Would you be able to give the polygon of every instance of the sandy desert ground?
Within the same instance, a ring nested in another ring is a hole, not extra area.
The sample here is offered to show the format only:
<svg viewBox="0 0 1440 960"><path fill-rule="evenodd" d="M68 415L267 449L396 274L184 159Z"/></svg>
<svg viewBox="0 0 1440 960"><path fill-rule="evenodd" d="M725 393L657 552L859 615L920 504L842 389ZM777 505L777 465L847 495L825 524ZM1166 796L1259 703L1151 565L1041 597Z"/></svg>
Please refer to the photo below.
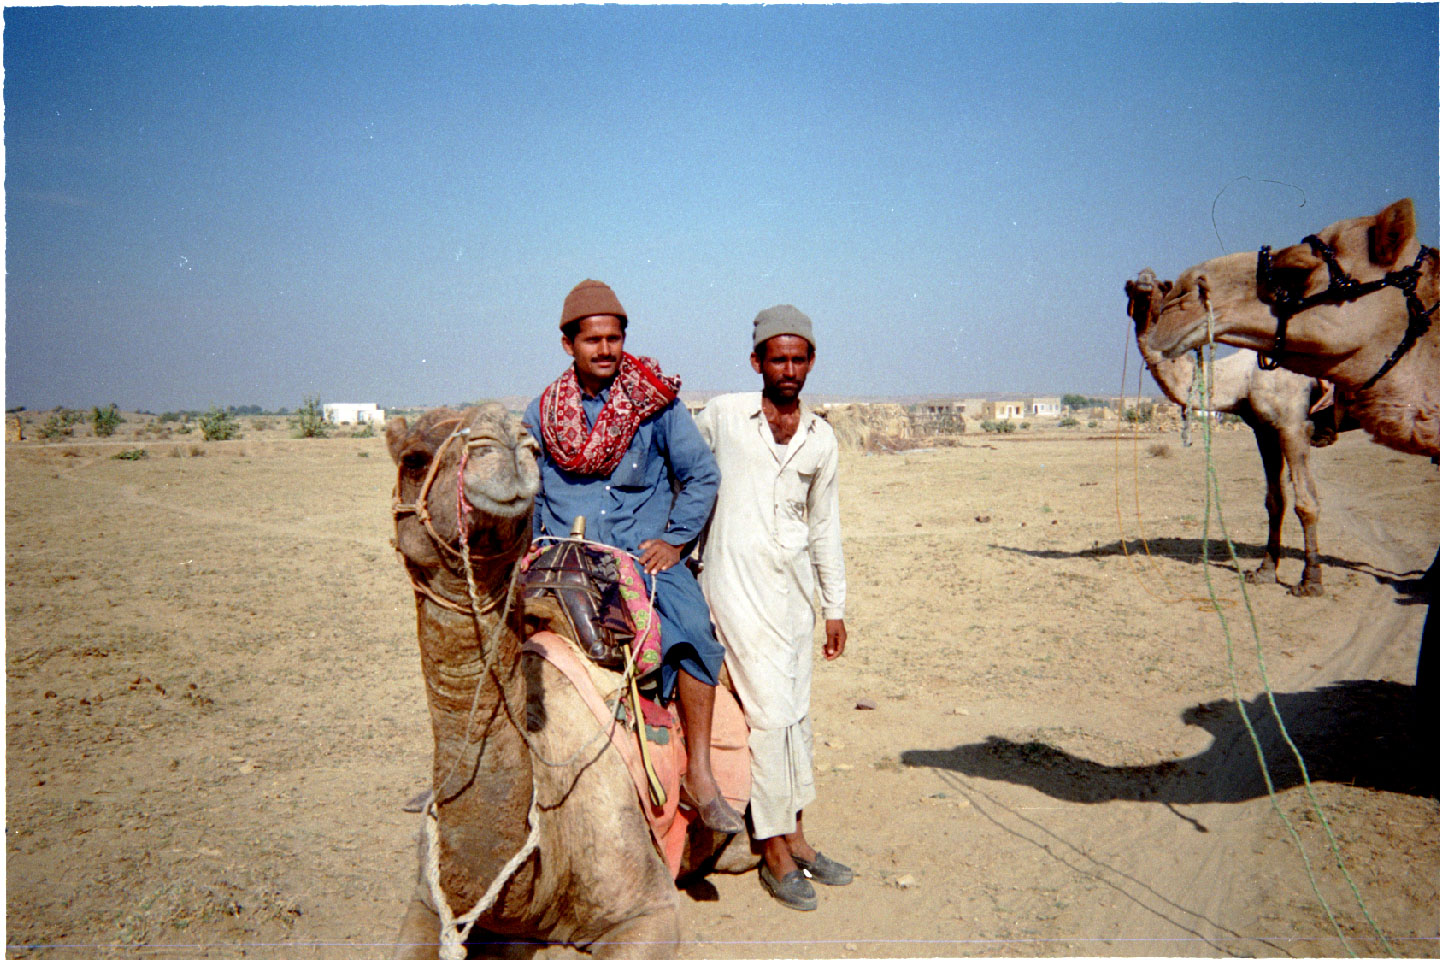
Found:
<svg viewBox="0 0 1440 960"><path fill-rule="evenodd" d="M1440 811L1433 788L1434 750L1411 727L1413 669L1425 607L1414 591L1440 540L1440 470L1350 434L1313 456L1321 494L1325 596L1298 600L1276 584L1248 589L1270 685L1314 785L1308 792L1269 723L1246 604L1229 557L1204 565L1204 450L1165 433L1116 442L1086 430L966 437L952 448L842 457L842 506L850 587L850 649L841 661L816 664L818 800L806 818L812 840L858 870L853 886L821 890L819 911L798 915L768 900L753 873L710 877L682 893L682 958L1017 955L1382 956L1429 956L1440 955ZM400 808L428 779L429 743L408 585L388 543L392 466L380 439L288 440L274 432L223 443L148 441L146 460L112 459L138 441L8 444L6 454L6 936L8 957L385 957L412 885L417 819ZM1256 564L1265 535L1259 460L1248 431L1218 431L1213 446L1223 517L1246 569ZM1227 627L1240 697L1255 717L1277 791L1273 805L1231 699ZM1298 524L1289 517L1282 581L1299 577ZM1207 598L1207 576L1217 592L1225 626Z"/></svg>

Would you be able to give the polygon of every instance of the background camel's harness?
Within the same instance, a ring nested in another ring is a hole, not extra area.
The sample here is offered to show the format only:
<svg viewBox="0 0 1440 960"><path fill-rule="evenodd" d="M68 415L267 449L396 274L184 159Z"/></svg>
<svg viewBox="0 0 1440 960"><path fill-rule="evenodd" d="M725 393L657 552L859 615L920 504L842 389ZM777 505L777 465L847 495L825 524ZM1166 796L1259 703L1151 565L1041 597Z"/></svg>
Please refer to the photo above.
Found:
<svg viewBox="0 0 1440 960"><path fill-rule="evenodd" d="M1309 297L1280 283L1275 273L1269 245L1261 246L1257 254L1256 285L1258 299L1269 306L1277 321L1275 344L1271 351L1260 355L1259 365L1263 370L1275 369L1279 364L1274 358L1285 350L1288 322L1292 316L1318 305L1349 302L1388 287L1398 289L1405 295L1408 314L1407 329L1401 341L1382 366L1359 390L1368 390L1401 359L1428 330L1438 302L1426 309L1416 293L1422 266L1436 251L1422 244L1415 260L1410 266L1389 273L1377 280L1361 283L1350 276L1338 262L1335 250L1313 233L1301 240L1327 264L1330 283L1326 290Z"/></svg>

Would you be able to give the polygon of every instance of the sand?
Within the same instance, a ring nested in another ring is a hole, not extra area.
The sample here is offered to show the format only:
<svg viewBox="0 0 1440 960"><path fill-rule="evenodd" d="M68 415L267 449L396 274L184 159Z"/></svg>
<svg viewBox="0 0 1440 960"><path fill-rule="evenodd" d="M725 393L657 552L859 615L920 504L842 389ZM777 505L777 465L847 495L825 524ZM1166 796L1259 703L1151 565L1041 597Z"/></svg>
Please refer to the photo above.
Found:
<svg viewBox="0 0 1440 960"><path fill-rule="evenodd" d="M813 842L858 872L851 887L820 889L820 910L799 915L769 900L753 873L711 877L682 892L680 957L1050 955L1384 955L1360 902L1400 956L1440 955L1440 809L1433 794L1434 749L1411 726L1413 668L1425 607L1414 591L1440 540L1440 470L1350 435L1312 457L1321 495L1325 596L1298 600L1273 583L1242 590L1228 555L1203 564L1205 452L1165 433L1115 441L1085 428L966 437L947 449L842 456L842 511L850 588L848 653L815 669L818 799L805 821ZM125 440L9 443L6 453L7 956L35 956L38 945L74 947L55 956L386 957L414 880L417 819L400 808L428 780L429 742L409 588L389 543L390 462L381 439L287 440L275 430L224 443ZM1218 431L1213 444L1223 518L1246 569L1257 565L1265 534L1261 466L1248 431ZM1269 724L1258 723L1277 792L1273 805L1231 699L1232 681L1256 718L1267 711L1247 596L1272 690L1314 783L1308 791ZM1282 581L1299 578L1298 523L1290 516ZM1310 857L1313 887L1290 830ZM145 460L111 459L144 446Z"/></svg>

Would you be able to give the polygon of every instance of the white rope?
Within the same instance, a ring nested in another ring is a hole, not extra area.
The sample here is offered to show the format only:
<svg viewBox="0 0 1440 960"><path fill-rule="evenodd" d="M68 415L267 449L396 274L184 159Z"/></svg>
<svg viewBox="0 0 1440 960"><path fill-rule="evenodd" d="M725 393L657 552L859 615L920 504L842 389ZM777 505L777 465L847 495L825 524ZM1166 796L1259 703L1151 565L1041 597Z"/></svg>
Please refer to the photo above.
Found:
<svg viewBox="0 0 1440 960"><path fill-rule="evenodd" d="M464 943L477 919L492 906L504 885L538 846L538 810L537 805L538 787L532 780L532 798L527 819L530 831L525 843L500 871L479 901L461 917L455 918L440 883L439 868L439 839L438 812L433 798L427 806L425 821L425 864L430 893L440 918L440 960L465 960L467 953Z"/></svg>

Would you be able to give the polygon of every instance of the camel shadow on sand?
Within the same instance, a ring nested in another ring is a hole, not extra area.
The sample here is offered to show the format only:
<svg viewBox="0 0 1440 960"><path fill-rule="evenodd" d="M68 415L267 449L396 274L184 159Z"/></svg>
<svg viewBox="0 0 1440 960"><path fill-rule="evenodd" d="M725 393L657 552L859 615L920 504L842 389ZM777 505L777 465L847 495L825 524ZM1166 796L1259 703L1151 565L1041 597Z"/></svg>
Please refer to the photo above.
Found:
<svg viewBox="0 0 1440 960"><path fill-rule="evenodd" d="M1078 550L1026 549L1002 544L990 544L994 548L1038 559L1058 560L1071 559L1101 559L1114 556L1144 557L1150 555L1196 565L1205 563L1205 542L1204 538L1156 537L1113 541ZM1318 558L1322 568L1349 570L1372 578L1404 595L1401 603L1424 603L1423 569L1404 571L1385 570L1370 564L1321 553ZM1232 541L1243 571L1253 570L1265 556L1265 545ZM1233 575L1235 568L1225 541L1212 538L1209 544L1209 561L1217 567ZM1281 560L1303 565L1304 553L1298 548L1282 547ZM1287 571L1298 577L1299 567L1288 566Z"/></svg>
<svg viewBox="0 0 1440 960"><path fill-rule="evenodd" d="M1147 764L1111 766L1088 759L1042 741L1017 741L995 736L948 750L906 750L901 755L902 765L950 771L972 777L1025 785L1059 800L1086 804L1122 800L1175 804L1239 803L1268 794L1251 740L1233 701L1217 700L1190 707L1181 714L1185 724L1204 728L1214 739L1209 749L1190 757ZM1414 687L1390 681L1361 680L1340 682L1314 690L1275 694L1276 707L1305 763L1310 780L1340 782L1377 790L1420 796L1436 796L1437 776L1428 761L1430 751L1415 722ZM1303 784L1300 768L1281 735L1266 698L1262 695L1243 704L1259 740L1277 793Z"/></svg>

